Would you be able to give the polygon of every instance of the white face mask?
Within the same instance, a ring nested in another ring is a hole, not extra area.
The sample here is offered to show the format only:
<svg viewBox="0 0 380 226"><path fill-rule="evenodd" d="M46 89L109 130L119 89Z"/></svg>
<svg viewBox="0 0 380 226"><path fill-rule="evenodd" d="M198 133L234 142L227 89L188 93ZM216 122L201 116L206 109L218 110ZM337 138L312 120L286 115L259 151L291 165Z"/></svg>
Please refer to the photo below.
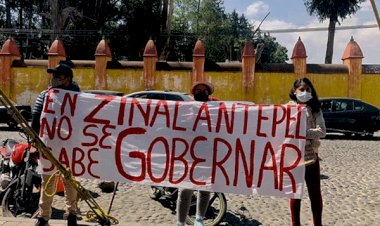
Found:
<svg viewBox="0 0 380 226"><path fill-rule="evenodd" d="M311 94L311 93L304 91L302 92L298 92L296 95L297 98L299 102L305 103L312 99L313 98Z"/></svg>

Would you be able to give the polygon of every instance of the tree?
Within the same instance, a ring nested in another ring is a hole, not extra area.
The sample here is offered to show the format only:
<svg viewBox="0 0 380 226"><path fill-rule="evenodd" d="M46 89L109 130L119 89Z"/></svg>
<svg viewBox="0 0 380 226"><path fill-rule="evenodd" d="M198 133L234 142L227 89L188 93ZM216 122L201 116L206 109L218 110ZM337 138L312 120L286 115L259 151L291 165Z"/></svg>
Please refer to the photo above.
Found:
<svg viewBox="0 0 380 226"><path fill-rule="evenodd" d="M69 57L80 59L78 58L91 59L94 55L94 48L87 48L90 46L96 46L104 34L112 25L112 24L117 22L120 17L119 0L110 0L106 1L96 0L83 0L79 1L75 0L48 0L48 7L44 7L42 15L47 19L48 23L44 25L48 28L53 29L54 33L52 35L51 39L54 39L58 36L64 44Z"/></svg>
<svg viewBox="0 0 380 226"><path fill-rule="evenodd" d="M256 46L260 44L264 44L264 47L261 54L259 59L257 59L257 63L285 63L288 59L287 53L287 49L283 46L282 46L277 42L275 37L273 37L268 34L263 34L259 32L256 37L254 43Z"/></svg>
<svg viewBox="0 0 380 226"><path fill-rule="evenodd" d="M118 54L130 60L142 60L144 49L146 44L150 38L159 42L155 45L159 51L162 45L162 40L160 40L162 19L161 20L162 12L162 2L159 0L122 0L122 17L120 20L117 31L120 35L117 41L115 37L112 43L119 43L118 46L126 46Z"/></svg>
<svg viewBox="0 0 380 226"><path fill-rule="evenodd" d="M229 40L229 36L227 35L231 29L230 22L227 16L224 12L223 3L221 0L204 0L200 2L198 18L196 25L198 31L199 37L203 40L205 49L206 57L213 61L226 61L226 56L224 46Z"/></svg>
<svg viewBox="0 0 380 226"><path fill-rule="evenodd" d="M162 44L163 42L163 46L161 49L160 59L167 59L170 50L170 40L172 25L171 26L174 4L174 0L162 0L162 7L161 16L162 20L161 25L161 33L167 34L163 39Z"/></svg>
<svg viewBox="0 0 380 226"><path fill-rule="evenodd" d="M241 60L241 54L245 41L250 40L254 42L256 38L253 32L253 27L246 18L235 11L229 15L225 13L222 0L0 0L0 28L11 28L4 30L0 37L0 45L11 35L19 45L23 57L31 59L36 58L42 59L47 57L47 50L55 38L62 40L68 57L72 59L93 59L95 47L103 36L108 40L115 60L142 60L145 46L150 38L154 40L161 60L182 61L191 61L194 47L198 37L203 40L207 59L212 61ZM282 53L281 45L274 45L265 37L263 43L269 42L267 51ZM278 57L277 55L268 52L268 56ZM263 56L262 60L269 59Z"/></svg>
<svg viewBox="0 0 380 226"><path fill-rule="evenodd" d="M336 23L340 23L338 19L343 20L348 16L353 15L361 7L358 5L366 0L304 0L304 3L310 15L316 15L321 22L329 18L328 36L327 47L326 49L325 64L332 64L334 41Z"/></svg>
<svg viewBox="0 0 380 226"><path fill-rule="evenodd" d="M253 26L248 22L247 17L246 19L244 15L239 16L237 12L234 10L231 14L227 15L230 21L230 31L229 33L230 37L229 43L226 43L226 51L228 58L230 61L235 60L240 60L242 59L241 55L243 48L244 45L247 40L252 40L254 39Z"/></svg>
<svg viewBox="0 0 380 226"><path fill-rule="evenodd" d="M173 27L172 29L170 54L167 60L191 61L195 41L200 38L204 41L205 51L207 59L217 62L228 60L231 61L241 61L241 55L245 42L249 40L256 44L265 44L263 51L264 55L260 62L263 63L276 62L278 63L287 61L286 48L277 43L274 38L268 35L263 35L259 37L254 33L254 27L244 15L240 15L235 11L229 14L226 14L223 7L222 1L218 0L205 0L201 1L187 0L176 0L173 14L172 23Z"/></svg>
<svg viewBox="0 0 380 226"><path fill-rule="evenodd" d="M172 4L174 4L174 7L172 7L171 16L171 23L170 38L170 44L166 50L166 60L175 61L192 61L192 52L195 44L198 37L196 34L197 8L197 1L191 0L172 0Z"/></svg>

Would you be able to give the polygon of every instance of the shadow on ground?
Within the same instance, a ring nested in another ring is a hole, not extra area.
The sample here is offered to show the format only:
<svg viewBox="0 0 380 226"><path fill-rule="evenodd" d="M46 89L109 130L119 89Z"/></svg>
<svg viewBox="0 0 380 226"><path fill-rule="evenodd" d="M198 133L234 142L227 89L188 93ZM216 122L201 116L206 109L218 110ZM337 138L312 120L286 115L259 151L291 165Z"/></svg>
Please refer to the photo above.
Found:
<svg viewBox="0 0 380 226"><path fill-rule="evenodd" d="M365 140L380 141L380 137L376 136L366 136L354 135L348 136L350 135L333 134L327 134L325 138L323 139L336 140Z"/></svg>
<svg viewBox="0 0 380 226"><path fill-rule="evenodd" d="M322 174L320 176L321 181L322 180L326 180L330 178L329 176Z"/></svg>
<svg viewBox="0 0 380 226"><path fill-rule="evenodd" d="M262 225L262 223L254 219L249 218L251 217L247 217L244 215L236 214L232 212L227 212L222 224L220 225L246 226L257 226Z"/></svg>
<svg viewBox="0 0 380 226"><path fill-rule="evenodd" d="M229 225L238 226L255 226L262 225L262 223L254 219L247 219L251 217L248 217L243 214L234 213L229 211L228 211L225 216L223 220L220 224L220 225L225 226ZM176 210L175 202L172 200L158 199L160 200L154 200L157 201L164 207L171 211L171 212L174 216L176 213L175 208Z"/></svg>

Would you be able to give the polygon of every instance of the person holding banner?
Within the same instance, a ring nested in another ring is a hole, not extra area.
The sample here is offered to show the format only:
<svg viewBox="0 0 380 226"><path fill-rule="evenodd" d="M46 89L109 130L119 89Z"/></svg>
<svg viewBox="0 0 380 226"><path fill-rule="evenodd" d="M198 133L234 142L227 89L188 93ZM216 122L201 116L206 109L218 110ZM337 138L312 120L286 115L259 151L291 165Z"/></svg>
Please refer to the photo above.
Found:
<svg viewBox="0 0 380 226"><path fill-rule="evenodd" d="M321 109L321 105L316 91L311 81L307 78L302 78L295 81L289 93L291 100L290 104L305 104L307 109L307 115L305 155L305 180L308 190L313 217L313 222L315 226L319 226L322 225L322 211L323 205L320 184L320 167L318 155L318 149L320 145L320 139L326 136L326 130L325 123ZM292 226L301 226L300 219L301 199L290 199L290 205Z"/></svg>
<svg viewBox="0 0 380 226"><path fill-rule="evenodd" d="M186 217L188 214L191 202L191 198L194 190L180 188L178 196L176 209L177 215L177 222L176 226L184 226ZM210 197L210 192L206 191L198 191L197 195L196 212L196 218L194 226L204 226L203 220L205 216L207 210ZM210 101L210 96L213 92L214 88L212 84L207 82L196 82L191 88L191 92L194 96L194 100L204 102Z"/></svg>
<svg viewBox="0 0 380 226"><path fill-rule="evenodd" d="M52 74L49 87L45 90L40 93L37 99L32 112L32 121L31 125L38 135L40 131L40 119L46 94L48 93L49 89L54 88L59 88L74 91L81 91L77 83L73 81L73 73L71 68L65 64L61 63L55 68L46 69L48 73ZM45 184L49 179L51 175L44 175L43 173L42 178L41 194L39 204L39 214L35 226L44 226L49 225L48 222L51 217L52 209L53 196L49 196L45 194L45 189L51 195L54 191L54 179L51 183ZM77 226L77 219L76 215L78 211L77 208L77 191L72 187L63 180L66 198L66 206L68 214L67 219L67 226Z"/></svg>

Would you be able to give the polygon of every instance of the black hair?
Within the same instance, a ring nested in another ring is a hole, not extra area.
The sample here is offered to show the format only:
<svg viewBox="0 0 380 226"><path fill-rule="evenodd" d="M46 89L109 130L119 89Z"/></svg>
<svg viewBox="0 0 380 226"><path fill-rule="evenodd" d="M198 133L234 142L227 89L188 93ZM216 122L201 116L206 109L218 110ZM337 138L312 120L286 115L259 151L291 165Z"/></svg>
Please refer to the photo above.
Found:
<svg viewBox="0 0 380 226"><path fill-rule="evenodd" d="M311 91L312 99L307 102L305 104L311 108L313 113L317 113L319 112L321 108L321 104L318 97L317 93L312 83L308 78L304 77L304 78L297 79L294 83L293 86L290 91L289 95L290 99L295 100L293 101L298 101L296 96L295 93L296 89L300 87L302 83L302 82L309 86L311 89Z"/></svg>

